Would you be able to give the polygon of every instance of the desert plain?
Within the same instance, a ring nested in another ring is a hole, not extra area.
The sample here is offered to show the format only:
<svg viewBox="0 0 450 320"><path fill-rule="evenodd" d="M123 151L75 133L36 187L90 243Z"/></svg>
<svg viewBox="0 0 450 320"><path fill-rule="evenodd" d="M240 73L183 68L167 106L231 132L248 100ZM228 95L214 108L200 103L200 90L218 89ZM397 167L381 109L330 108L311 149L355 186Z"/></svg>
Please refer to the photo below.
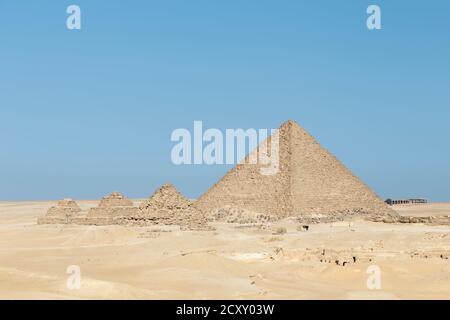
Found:
<svg viewBox="0 0 450 320"><path fill-rule="evenodd" d="M307 231L296 219L289 218L263 223L211 223L213 230L181 230L179 226L154 225L150 226L37 224L37 220L57 201L40 201L36 202L0 202L0 299L450 299L450 225L429 225L421 223L393 223L371 222L356 218L350 221L310 224ZM416 205L397 205L392 208L403 216L437 216L450 214L450 203L431 203ZM70 289L67 285L68 277L67 268L72 265L80 266L81 275L80 289ZM367 287L368 267L376 265L380 271L380 289L371 289ZM97 206L99 201L78 201L79 206L84 210ZM133 203L138 204L143 200L135 199Z"/></svg>

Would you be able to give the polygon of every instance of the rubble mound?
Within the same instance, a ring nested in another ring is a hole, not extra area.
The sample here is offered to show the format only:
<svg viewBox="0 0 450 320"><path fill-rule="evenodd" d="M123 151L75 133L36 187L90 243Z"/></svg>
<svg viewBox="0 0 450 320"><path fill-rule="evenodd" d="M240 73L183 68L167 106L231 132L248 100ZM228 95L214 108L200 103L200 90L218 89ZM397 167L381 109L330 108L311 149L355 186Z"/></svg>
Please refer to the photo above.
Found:
<svg viewBox="0 0 450 320"><path fill-rule="evenodd" d="M377 213L369 212L362 208L356 208L349 210L350 209L337 211L330 210L329 212L323 213L311 214L298 216L296 219L299 223L313 224L322 223L328 223L342 221L347 221L357 219L361 217L368 221L376 222L393 223L399 222L400 217L397 213L393 212L388 212L381 214Z"/></svg>
<svg viewBox="0 0 450 320"><path fill-rule="evenodd" d="M264 223L274 221L273 217L267 214L260 213L236 207L229 205L227 205L221 208L213 209L208 216L209 221L216 221L221 222L243 224L260 223Z"/></svg>
<svg viewBox="0 0 450 320"><path fill-rule="evenodd" d="M405 216L400 216L400 218L395 222L404 223L421 223L429 225L450 225L450 216L446 215L448 216L429 216L425 217Z"/></svg>

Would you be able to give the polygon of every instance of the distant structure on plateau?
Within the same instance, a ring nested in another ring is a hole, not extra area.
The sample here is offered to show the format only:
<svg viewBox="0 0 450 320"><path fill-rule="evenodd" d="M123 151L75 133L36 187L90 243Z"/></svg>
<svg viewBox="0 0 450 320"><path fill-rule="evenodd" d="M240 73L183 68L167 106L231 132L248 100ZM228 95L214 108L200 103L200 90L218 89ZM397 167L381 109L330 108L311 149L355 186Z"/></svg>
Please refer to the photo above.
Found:
<svg viewBox="0 0 450 320"><path fill-rule="evenodd" d="M421 198L414 198L412 199L398 199L392 200L394 199L388 199L385 201L388 205L407 204L425 204L429 202L425 199Z"/></svg>

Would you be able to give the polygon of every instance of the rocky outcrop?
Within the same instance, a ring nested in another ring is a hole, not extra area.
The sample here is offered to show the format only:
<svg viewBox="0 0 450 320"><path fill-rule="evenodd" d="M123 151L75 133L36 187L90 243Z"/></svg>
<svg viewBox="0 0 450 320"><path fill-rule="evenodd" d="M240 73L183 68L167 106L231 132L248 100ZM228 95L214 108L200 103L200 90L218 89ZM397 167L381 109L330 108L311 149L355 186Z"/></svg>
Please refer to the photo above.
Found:
<svg viewBox="0 0 450 320"><path fill-rule="evenodd" d="M214 221L230 223L247 224L259 223L263 223L270 222L275 220L273 216L267 214L263 214L232 206L228 205L223 207L211 210L210 214L207 216L209 221Z"/></svg>

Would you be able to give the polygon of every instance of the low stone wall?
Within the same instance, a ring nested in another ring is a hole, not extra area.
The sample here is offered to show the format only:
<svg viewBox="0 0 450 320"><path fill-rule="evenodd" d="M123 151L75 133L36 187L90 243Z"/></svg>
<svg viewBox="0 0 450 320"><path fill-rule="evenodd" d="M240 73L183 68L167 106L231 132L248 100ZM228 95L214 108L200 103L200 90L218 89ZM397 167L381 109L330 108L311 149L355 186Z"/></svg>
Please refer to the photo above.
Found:
<svg viewBox="0 0 450 320"><path fill-rule="evenodd" d="M139 216L140 209L136 207L97 207L90 209L85 217L80 217L76 222L77 224L96 225L106 225L121 224L121 221L127 217Z"/></svg>

